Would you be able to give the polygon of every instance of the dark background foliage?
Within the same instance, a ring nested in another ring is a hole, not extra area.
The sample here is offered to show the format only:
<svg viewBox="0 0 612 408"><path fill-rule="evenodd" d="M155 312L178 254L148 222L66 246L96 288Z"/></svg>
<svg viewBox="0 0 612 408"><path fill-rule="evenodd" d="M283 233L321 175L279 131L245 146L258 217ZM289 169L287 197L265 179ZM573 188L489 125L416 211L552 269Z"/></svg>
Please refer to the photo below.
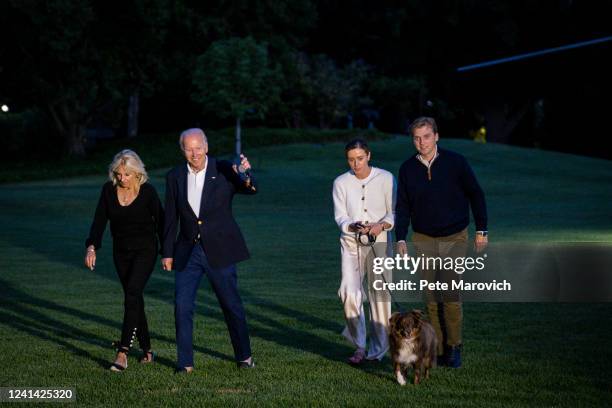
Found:
<svg viewBox="0 0 612 408"><path fill-rule="evenodd" d="M461 72L458 67L611 36L608 19L611 1L562 0L516 1L389 1L239 0L235 1L133 0L120 2L89 0L8 0L0 3L0 103L10 107L10 113L0 113L0 133L4 147L1 155L6 159L44 154L84 156L103 138L118 138L177 131L193 125L215 130L235 125L236 117L221 106L216 110L203 96L217 101L239 96L258 104L235 101L236 106L253 106L241 118L244 127L309 128L375 127L389 133L405 133L410 121L423 114L437 117L443 137L468 137L470 131L485 125L489 141L559 150L610 158L610 154L601 148L610 89L610 41ZM230 72L216 80L213 91L202 87L203 67L217 66L206 59L213 55L231 55L220 49L247 37L268 55L263 75L269 85L237 83ZM574 143L581 136L589 143Z"/></svg>

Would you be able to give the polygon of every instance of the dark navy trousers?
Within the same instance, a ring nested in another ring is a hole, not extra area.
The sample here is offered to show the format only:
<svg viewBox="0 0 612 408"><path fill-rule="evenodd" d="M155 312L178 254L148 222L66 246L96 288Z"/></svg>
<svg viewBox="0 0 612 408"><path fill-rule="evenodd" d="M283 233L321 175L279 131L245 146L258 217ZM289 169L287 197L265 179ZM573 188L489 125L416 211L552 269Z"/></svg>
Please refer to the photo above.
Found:
<svg viewBox="0 0 612 408"><path fill-rule="evenodd" d="M197 292L202 276L206 275L221 307L230 336L236 361L243 361L251 357L250 341L244 308L238 290L236 268L234 264L223 268L212 268L209 264L204 251L200 245L194 245L190 258L184 270L175 272L175 316L178 368L194 366L193 349L193 319Z"/></svg>

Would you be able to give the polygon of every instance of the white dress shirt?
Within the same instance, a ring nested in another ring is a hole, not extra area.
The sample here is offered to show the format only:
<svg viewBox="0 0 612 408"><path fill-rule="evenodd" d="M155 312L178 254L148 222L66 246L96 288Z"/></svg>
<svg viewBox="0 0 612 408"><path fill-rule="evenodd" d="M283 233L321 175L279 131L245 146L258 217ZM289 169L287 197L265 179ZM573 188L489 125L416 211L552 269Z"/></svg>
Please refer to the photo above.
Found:
<svg viewBox="0 0 612 408"><path fill-rule="evenodd" d="M196 173L192 169L188 163L187 166L188 171L187 178L187 191L188 201L197 218L199 215L204 185L206 172L208 163L208 159L206 158L204 169Z"/></svg>

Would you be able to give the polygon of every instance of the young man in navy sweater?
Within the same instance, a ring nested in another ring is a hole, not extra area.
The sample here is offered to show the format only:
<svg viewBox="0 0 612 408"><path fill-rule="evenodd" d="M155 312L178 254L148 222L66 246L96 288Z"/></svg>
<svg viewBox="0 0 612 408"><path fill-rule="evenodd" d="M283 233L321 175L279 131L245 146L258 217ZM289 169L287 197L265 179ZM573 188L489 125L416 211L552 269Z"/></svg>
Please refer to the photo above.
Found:
<svg viewBox="0 0 612 408"><path fill-rule="evenodd" d="M470 222L469 211L470 206L476 224L475 247L478 252L483 250L488 243L487 222L487 212L484 194L470 166L462 155L436 146L439 138L436 122L433 118L421 117L412 122L410 130L417 153L403 163L399 170L396 212L396 234L399 254L403 256L408 253L405 239L411 222L414 233L412 239L419 257L422 253L427 257L454 257L465 256L468 238L467 228ZM462 304L458 293L444 293L443 297L429 291L426 295L428 314L438 337L438 365L442 365L457 368L461 366L462 325ZM432 270L423 269L419 272L429 281L449 281L455 271Z"/></svg>

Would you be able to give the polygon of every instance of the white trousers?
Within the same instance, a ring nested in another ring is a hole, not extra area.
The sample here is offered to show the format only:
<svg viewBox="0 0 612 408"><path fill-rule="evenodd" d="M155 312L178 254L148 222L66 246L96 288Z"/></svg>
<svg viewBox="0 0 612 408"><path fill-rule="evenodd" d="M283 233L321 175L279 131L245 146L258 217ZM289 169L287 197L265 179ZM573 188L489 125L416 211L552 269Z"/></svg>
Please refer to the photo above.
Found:
<svg viewBox="0 0 612 408"><path fill-rule="evenodd" d="M342 333L344 337L356 347L366 349L366 322L363 304L364 300L370 299L369 308L369 346L367 350L367 359L371 360L383 358L388 349L388 324L391 313L391 304L387 301L377 301L372 289L368 287L368 294L364 291L363 282L367 272L366 258L372 252L372 247L362 246L357 247L356 240L343 237L341 243L342 279L338 294L343 304L346 324ZM387 281L390 281L390 274L385 273ZM386 256L385 252L375 256Z"/></svg>

